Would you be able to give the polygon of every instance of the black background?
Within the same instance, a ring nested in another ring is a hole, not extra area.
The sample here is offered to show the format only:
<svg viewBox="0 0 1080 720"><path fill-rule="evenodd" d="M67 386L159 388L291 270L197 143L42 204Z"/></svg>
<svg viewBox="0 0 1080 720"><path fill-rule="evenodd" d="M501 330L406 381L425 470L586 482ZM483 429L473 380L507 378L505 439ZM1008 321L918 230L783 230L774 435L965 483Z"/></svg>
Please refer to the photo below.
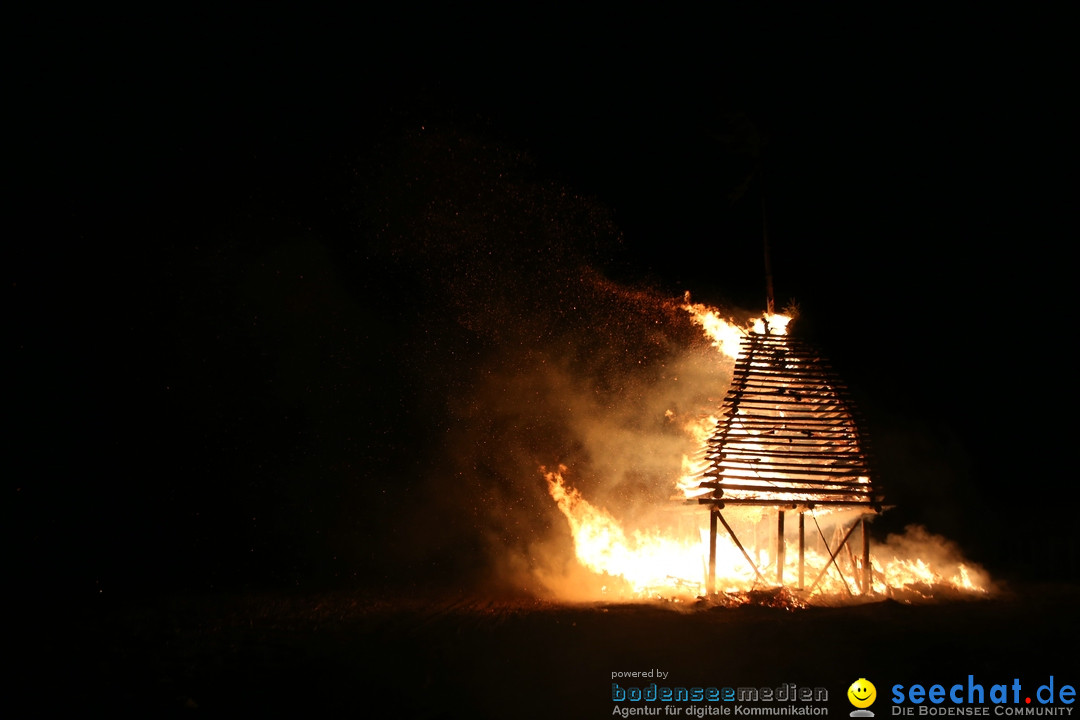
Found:
<svg viewBox="0 0 1080 720"><path fill-rule="evenodd" d="M1076 546L1069 513L1077 495L1067 458L1073 428L1070 293L1075 161L1070 96L1075 81L1063 18L1048 12L885 13L814 9L717 15L535 14L298 16L93 13L14 22L8 81L10 199L19 220L7 238L10 458L5 507L16 576L25 587L84 594L128 588L199 591L261 587L354 587L425 576L457 584L483 563L473 519L427 543L405 538L432 499L431 467L443 459L451 414L445 399L465 393L460 380L500 351L500 340L471 330L466 315L523 295L519 309L540 307L525 279L558 286L586 267L622 286L729 307L761 310L765 296L758 185L739 196L754 138L763 136L777 302L800 304L802 328L831 353L868 414L899 516L949 536L998 576L1076 578ZM468 496L468 486L438 490Z"/></svg>

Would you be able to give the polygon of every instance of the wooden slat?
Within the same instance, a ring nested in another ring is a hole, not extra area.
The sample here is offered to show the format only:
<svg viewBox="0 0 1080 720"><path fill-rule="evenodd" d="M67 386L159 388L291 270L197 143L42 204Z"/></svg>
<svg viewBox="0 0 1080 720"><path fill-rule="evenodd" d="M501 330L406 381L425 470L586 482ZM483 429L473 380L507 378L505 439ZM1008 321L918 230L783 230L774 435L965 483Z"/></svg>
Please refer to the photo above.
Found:
<svg viewBox="0 0 1080 720"><path fill-rule="evenodd" d="M804 437L786 437L764 436L757 435L753 436L733 435L727 438L724 447L728 447L732 445L745 445L807 447L837 448L846 446L855 448L856 444L852 441L836 439Z"/></svg>
<svg viewBox="0 0 1080 720"><path fill-rule="evenodd" d="M840 382L829 382L829 379L809 370L805 372L788 372L781 370L771 370L757 367L753 369L754 377L764 380L793 380L797 382L806 382L818 385L825 384L836 391L844 387ZM750 375L751 371L743 370L736 370L732 376L733 380L738 380L744 376Z"/></svg>
<svg viewBox="0 0 1080 720"><path fill-rule="evenodd" d="M791 389L789 385L783 388L771 389L747 389L737 392L730 392L724 402L734 402L739 399L746 401L751 400L762 402L777 402L789 399L793 402L813 403L825 400L832 402L841 399L837 393L830 391L822 391L815 389Z"/></svg>
<svg viewBox="0 0 1080 720"><path fill-rule="evenodd" d="M864 466L803 466L788 464L761 463L750 466L736 467L729 465L713 465L706 469L705 474L718 476L723 475L725 470L758 472L764 475L771 474L778 474L782 476L796 475L825 476L831 477L840 476L867 476L868 467Z"/></svg>
<svg viewBox="0 0 1080 720"><path fill-rule="evenodd" d="M788 418L792 422L801 420L806 421L835 420L851 417L845 408L822 410L818 413L810 410L795 413L790 411L784 416L762 414L763 408L754 407L749 409L740 407L724 410L721 414L730 419L730 422L735 422L742 418L749 419L753 418L774 421L781 421Z"/></svg>
<svg viewBox="0 0 1080 720"><path fill-rule="evenodd" d="M830 476L812 475L802 475L795 473L763 474L759 476L734 475L706 473L704 477L724 485L733 482L737 483L747 481L751 481L774 484L778 486L805 485L820 485L824 488L825 484L844 487L869 486L870 482L859 479L869 477L864 473L854 473L838 474ZM826 477L831 479L822 479Z"/></svg>
<svg viewBox="0 0 1080 720"><path fill-rule="evenodd" d="M761 388L776 388L789 386L785 381L756 374L744 373L740 371L738 375L733 375L733 384L728 392L734 392L740 389ZM810 387L825 391L840 392L846 388L841 382L829 382L830 378L823 375L816 375L805 379L805 384L798 387Z"/></svg>
<svg viewBox="0 0 1080 720"><path fill-rule="evenodd" d="M765 408L772 409L777 412L789 412L793 410L802 413L835 412L847 413L846 406L836 398L818 401L805 401L786 398L782 400L770 399L743 398L739 400L726 401L720 405L722 409L735 409L749 407L756 410Z"/></svg>
<svg viewBox="0 0 1080 720"><path fill-rule="evenodd" d="M791 440L800 440L802 445L807 443L824 447L856 446L854 432L822 431L817 432L801 431L793 433L789 431L782 431L774 432L764 431L752 433L731 433L711 444L715 452L733 444L745 445L759 440L764 441L769 440L774 442L761 444L776 445L778 440L781 445L792 445ZM745 452L745 448L739 451Z"/></svg>
<svg viewBox="0 0 1080 720"><path fill-rule="evenodd" d="M829 461L837 463L849 463L863 460L863 453L856 450L831 453L822 452L812 453L803 453L774 450L770 452L769 457L781 460L789 458L794 459L804 459L815 460L819 463ZM711 460L715 462L728 459L737 462L772 462L773 460L760 458L764 453L752 453L748 451L729 450L719 454L722 456Z"/></svg>
<svg viewBox="0 0 1080 720"><path fill-rule="evenodd" d="M726 415L723 420L718 422L714 433L730 429L737 425L758 426L779 426L796 427L805 426L811 428L815 428L827 425L856 428L856 424L852 415L846 414L841 416L829 417L819 417L797 418L789 416L737 415Z"/></svg>
<svg viewBox="0 0 1080 720"><path fill-rule="evenodd" d="M834 428L856 430L857 425L850 416L831 413L829 417L823 416L790 416L782 417L756 414L752 415L728 415L718 424L714 434L735 432L742 429L753 430L760 429L771 430L776 429L809 430Z"/></svg>
<svg viewBox="0 0 1080 720"><path fill-rule="evenodd" d="M747 485L725 484L725 490L731 490L755 492L763 492L793 494L811 494L816 493L827 496L869 496L874 494L873 488L868 485L858 487L831 489L833 488L805 488L786 486L766 487Z"/></svg>
<svg viewBox="0 0 1080 720"><path fill-rule="evenodd" d="M832 490L840 491L846 488L865 488L872 487L872 483L849 481L809 479L787 480L775 478L759 478L761 482L774 483L778 486L789 486L796 483L808 486L820 486L824 490ZM697 487L702 488L722 489L730 486L730 481L749 480L755 478L733 478L720 480L702 480Z"/></svg>
<svg viewBox="0 0 1080 720"><path fill-rule="evenodd" d="M719 506L730 505L738 505L772 507L778 505L782 505L789 508L805 506L811 508L817 506L867 506L874 507L882 505L884 501L884 497L879 495L865 500L824 500L782 499L770 500L743 498L697 498L690 501L698 504Z"/></svg>

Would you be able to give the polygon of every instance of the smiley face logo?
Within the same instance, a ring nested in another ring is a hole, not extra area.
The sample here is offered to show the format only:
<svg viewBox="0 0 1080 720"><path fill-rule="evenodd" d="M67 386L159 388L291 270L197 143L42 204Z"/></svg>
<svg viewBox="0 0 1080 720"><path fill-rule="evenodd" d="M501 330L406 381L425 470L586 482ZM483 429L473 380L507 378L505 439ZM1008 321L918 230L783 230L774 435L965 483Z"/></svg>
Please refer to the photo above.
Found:
<svg viewBox="0 0 1080 720"><path fill-rule="evenodd" d="M873 704L876 698L876 689L874 685L864 678L860 678L853 683L848 689L847 694L849 700L854 707L862 709L868 707Z"/></svg>

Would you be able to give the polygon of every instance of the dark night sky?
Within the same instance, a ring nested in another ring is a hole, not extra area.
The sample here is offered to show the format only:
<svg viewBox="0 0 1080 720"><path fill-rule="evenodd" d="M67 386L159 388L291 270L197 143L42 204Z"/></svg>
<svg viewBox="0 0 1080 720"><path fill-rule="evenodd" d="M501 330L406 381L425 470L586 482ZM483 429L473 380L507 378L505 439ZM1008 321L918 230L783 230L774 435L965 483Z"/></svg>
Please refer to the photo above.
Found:
<svg viewBox="0 0 1080 720"><path fill-rule="evenodd" d="M976 558L1007 572L1030 560L1030 551L1007 550L997 524L1017 503L1009 488L1043 486L1076 501L1063 458L1071 399L1067 337L1068 252L1075 238L1070 58L1058 17L960 16L874 17L836 14L703 18L546 17L487 26L476 18L144 17L130 34L103 16L26 23L14 73L14 200L27 219L7 242L14 458L6 489L19 573L49 572L56 584L82 591L125 584L200 589L238 585L350 584L385 572L377 557L409 544L398 523L433 490L425 481L451 420L445 400L500 347L439 310L521 293L525 280L557 284L585 265L626 286L752 309L764 304L757 195L730 200L750 165L724 139L744 120L768 137L768 197L778 300L799 302L805 327L840 364L878 435L880 453L915 478L895 489L911 516L966 544ZM468 540L452 558L406 546L404 556L452 576L468 568ZM1018 525L1024 536L1042 532L1033 504ZM1047 534L1074 554L1076 545L1059 525Z"/></svg>

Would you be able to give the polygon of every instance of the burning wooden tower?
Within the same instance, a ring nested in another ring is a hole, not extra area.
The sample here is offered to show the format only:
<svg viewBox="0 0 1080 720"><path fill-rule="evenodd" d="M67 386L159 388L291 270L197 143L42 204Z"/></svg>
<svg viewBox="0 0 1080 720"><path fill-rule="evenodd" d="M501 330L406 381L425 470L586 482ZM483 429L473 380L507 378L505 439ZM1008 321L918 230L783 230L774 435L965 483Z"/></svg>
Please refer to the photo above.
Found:
<svg viewBox="0 0 1080 720"><path fill-rule="evenodd" d="M785 328L771 328L766 322L742 338L731 385L722 404L722 417L706 445L707 468L699 488L708 491L694 500L710 507L710 540L707 592L715 593L717 528L722 525L762 582L768 582L724 516L725 507L752 506L776 510L777 542L775 553L776 585L785 585L786 540L784 526L787 512L798 512L798 588L812 591L832 566L841 550L848 545L859 589L865 594L871 591L872 579L866 517L882 510L883 497L874 482L867 438L859 424L848 391L830 364L812 345L787 334ZM834 548L825 543L830 557L809 586L805 584L805 514L818 508L862 510ZM858 557L848 544L857 526L861 529L861 552Z"/></svg>

